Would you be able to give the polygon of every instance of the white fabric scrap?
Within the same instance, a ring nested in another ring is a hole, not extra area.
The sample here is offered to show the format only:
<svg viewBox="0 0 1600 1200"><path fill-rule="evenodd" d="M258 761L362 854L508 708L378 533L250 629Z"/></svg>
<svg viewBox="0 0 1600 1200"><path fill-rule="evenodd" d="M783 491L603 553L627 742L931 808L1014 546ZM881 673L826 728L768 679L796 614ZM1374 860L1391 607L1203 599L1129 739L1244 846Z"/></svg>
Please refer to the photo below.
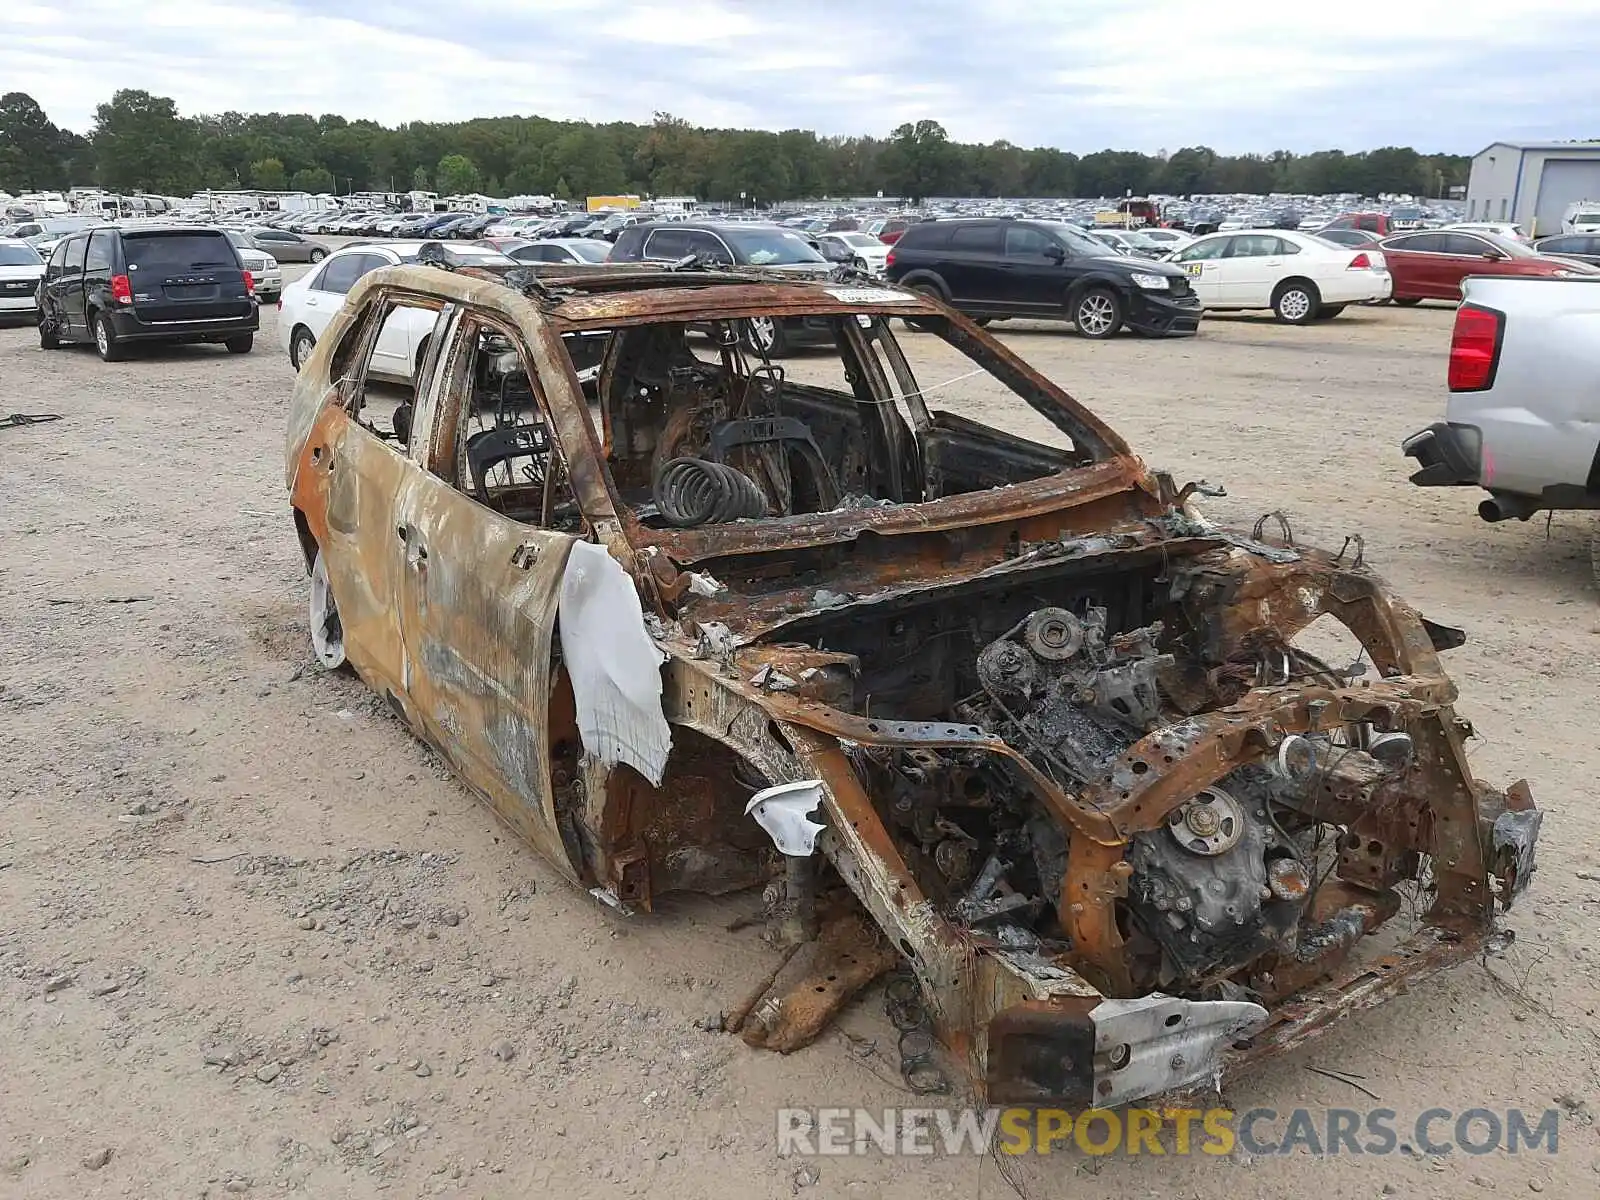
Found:
<svg viewBox="0 0 1600 1200"><path fill-rule="evenodd" d="M563 576L559 606L559 624L562 652L574 691L579 729L586 754L605 765L626 762L656 786L661 782L671 745L671 729L662 711L660 666L666 657L649 636L634 583L604 546L579 541L573 545Z"/></svg>

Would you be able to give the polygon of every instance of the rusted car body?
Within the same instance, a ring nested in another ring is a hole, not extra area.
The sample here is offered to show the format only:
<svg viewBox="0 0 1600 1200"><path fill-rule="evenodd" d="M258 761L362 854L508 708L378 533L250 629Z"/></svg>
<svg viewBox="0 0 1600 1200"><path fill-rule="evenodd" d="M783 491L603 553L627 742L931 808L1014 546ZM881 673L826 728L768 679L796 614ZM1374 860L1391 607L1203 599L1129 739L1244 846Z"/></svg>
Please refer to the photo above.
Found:
<svg viewBox="0 0 1600 1200"><path fill-rule="evenodd" d="M347 661L523 839L579 885L619 908L646 909L670 891L720 893L767 883L783 935L801 945L787 970L739 1006L747 1041L785 1051L805 1043L850 996L897 959L916 973L940 1039L990 1101L1110 1104L1202 1086L1475 953L1532 872L1539 813L1523 783L1502 792L1473 779L1440 650L1459 640L1397 600L1360 560L1213 526L1168 476L1151 472L1109 427L983 331L929 299L849 278L800 282L685 268L384 269L359 282L300 374L290 416L286 479L313 586L313 638L329 666ZM905 350L920 341L998 385L1052 435L1039 443L930 406ZM393 436L377 427L362 364L394 304L436 311L428 356ZM795 316L832 321L845 385L804 384L750 350L744 321ZM1359 639L1361 664L1328 663L1296 640L1320 616ZM575 370L568 347L605 337L598 370ZM889 317L925 331L902 346Z"/></svg>

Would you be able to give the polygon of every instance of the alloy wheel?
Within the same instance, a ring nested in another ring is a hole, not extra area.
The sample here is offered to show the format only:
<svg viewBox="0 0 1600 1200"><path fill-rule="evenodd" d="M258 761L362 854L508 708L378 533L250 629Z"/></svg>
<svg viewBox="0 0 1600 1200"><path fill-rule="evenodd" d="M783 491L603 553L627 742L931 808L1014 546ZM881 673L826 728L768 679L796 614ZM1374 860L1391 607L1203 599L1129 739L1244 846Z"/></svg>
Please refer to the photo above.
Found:
<svg viewBox="0 0 1600 1200"><path fill-rule="evenodd" d="M1096 293L1084 298L1080 303L1077 312L1076 322L1082 332L1091 337L1101 336L1108 332L1115 317L1114 304L1107 295Z"/></svg>

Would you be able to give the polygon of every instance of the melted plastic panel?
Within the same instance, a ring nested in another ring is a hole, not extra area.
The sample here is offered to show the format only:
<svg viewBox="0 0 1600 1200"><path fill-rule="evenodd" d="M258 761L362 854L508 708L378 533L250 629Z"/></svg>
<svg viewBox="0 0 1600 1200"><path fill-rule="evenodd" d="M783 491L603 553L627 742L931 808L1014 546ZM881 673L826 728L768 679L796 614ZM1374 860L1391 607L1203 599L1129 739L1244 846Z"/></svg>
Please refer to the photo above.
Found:
<svg viewBox="0 0 1600 1200"><path fill-rule="evenodd" d="M624 761L655 785L660 784L671 745L671 732L662 710L660 666L666 659L645 628L639 597L631 579L603 546L581 542L573 544L562 585L558 616L563 657L572 682L580 731L586 755L608 766Z"/></svg>

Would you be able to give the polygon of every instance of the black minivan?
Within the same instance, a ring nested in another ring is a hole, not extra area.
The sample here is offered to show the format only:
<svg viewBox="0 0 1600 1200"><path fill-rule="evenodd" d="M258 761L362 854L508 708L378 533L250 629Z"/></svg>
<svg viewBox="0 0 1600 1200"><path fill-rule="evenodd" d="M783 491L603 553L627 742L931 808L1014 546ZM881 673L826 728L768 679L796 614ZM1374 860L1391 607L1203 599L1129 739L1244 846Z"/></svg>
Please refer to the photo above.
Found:
<svg viewBox="0 0 1600 1200"><path fill-rule="evenodd" d="M218 229L178 226L123 227L104 226L66 236L53 250L38 289L40 347L51 350L65 342L92 341L105 361L117 361L132 342L219 342L236 355L249 352L260 320L253 282L225 233Z"/></svg>

